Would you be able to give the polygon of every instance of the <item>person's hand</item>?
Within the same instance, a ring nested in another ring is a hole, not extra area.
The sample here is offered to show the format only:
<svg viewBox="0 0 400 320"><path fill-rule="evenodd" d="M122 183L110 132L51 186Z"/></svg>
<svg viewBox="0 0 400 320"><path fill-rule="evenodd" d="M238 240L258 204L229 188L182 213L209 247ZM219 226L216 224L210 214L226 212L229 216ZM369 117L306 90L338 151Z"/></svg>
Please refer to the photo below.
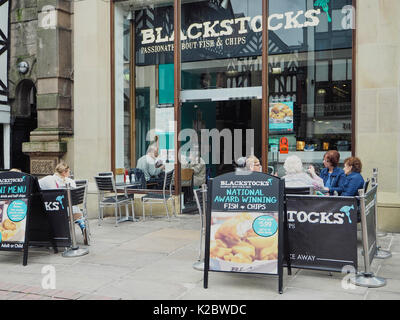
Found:
<svg viewBox="0 0 400 320"><path fill-rule="evenodd" d="M325 187L322 189L327 192L329 192L329 188Z"/></svg>
<svg viewBox="0 0 400 320"><path fill-rule="evenodd" d="M310 165L308 169L308 172L312 175L310 176L314 176L312 177L316 176L316 174L314 166Z"/></svg>

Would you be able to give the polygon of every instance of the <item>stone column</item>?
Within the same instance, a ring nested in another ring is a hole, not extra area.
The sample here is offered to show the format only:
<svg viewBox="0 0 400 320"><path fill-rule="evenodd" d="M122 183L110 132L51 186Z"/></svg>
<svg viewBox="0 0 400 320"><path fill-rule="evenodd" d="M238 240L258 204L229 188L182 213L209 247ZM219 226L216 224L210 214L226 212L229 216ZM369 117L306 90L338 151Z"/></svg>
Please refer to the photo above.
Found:
<svg viewBox="0 0 400 320"><path fill-rule="evenodd" d="M72 7L71 1L61 0L37 0L38 16L37 45L37 100L38 128L30 133L30 142L23 143L23 152L30 156L31 168L31 173L40 176L54 173L54 167L67 152L67 140L73 134L72 123L73 115L72 98L73 69L72 54L72 27L71 23Z"/></svg>

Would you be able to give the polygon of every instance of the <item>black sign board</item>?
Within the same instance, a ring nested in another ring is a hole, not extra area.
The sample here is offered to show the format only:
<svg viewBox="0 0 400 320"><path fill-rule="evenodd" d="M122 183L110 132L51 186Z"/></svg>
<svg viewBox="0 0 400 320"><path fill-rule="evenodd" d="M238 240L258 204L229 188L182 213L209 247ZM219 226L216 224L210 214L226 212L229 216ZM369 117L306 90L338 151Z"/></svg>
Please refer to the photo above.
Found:
<svg viewBox="0 0 400 320"><path fill-rule="evenodd" d="M182 4L181 35L181 62L200 61L204 60L262 56L262 28L261 1L250 1L253 8L248 9L248 5L231 5L228 0L226 5L212 1L201 1ZM304 2L284 1L278 1L270 7L270 15L268 19L269 29L269 55L308 51L315 46L316 51L346 48L352 48L352 30L350 25L336 22L336 28L328 33L328 25L332 23L327 20L328 6L308 4ZM140 65L173 64L174 42L174 6L148 7L135 11L136 64ZM344 0L329 4L336 13L335 20L344 22L350 19L352 13L349 7L351 0ZM326 26L326 33L315 29L320 25ZM314 36L318 41L310 43ZM130 28L128 23L125 28Z"/></svg>
<svg viewBox="0 0 400 320"><path fill-rule="evenodd" d="M286 195L287 229L287 238L288 242L286 247L291 267L341 272L343 267L348 265L353 266L357 271L357 212L358 208L356 199L351 197L308 196L292 195Z"/></svg>
<svg viewBox="0 0 400 320"><path fill-rule="evenodd" d="M44 212L49 222L53 241L57 247L67 247L71 246L71 239L67 206L68 206L67 191L66 189L55 189L53 190L42 190L41 192L44 205Z"/></svg>
<svg viewBox="0 0 400 320"><path fill-rule="evenodd" d="M234 172L219 176L209 181L208 188L208 201L206 225L206 235L204 281L204 288L208 287L208 271L268 274L279 275L279 292L282 292L283 261L282 256L283 204L283 183L279 178L258 172L250 172L244 173Z"/></svg>

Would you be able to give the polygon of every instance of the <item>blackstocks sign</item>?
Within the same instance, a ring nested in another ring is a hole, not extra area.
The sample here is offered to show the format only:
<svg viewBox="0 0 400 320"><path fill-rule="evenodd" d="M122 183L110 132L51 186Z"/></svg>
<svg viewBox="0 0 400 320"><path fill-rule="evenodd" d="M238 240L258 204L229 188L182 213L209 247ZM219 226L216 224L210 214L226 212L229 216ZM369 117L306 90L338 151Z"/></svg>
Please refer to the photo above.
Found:
<svg viewBox="0 0 400 320"><path fill-rule="evenodd" d="M330 197L324 196L306 197L290 195L287 198L287 213L286 211L288 237L289 241L288 246L290 262L294 267L340 271L346 265L350 265L357 268L357 203L355 198L345 197Z"/></svg>

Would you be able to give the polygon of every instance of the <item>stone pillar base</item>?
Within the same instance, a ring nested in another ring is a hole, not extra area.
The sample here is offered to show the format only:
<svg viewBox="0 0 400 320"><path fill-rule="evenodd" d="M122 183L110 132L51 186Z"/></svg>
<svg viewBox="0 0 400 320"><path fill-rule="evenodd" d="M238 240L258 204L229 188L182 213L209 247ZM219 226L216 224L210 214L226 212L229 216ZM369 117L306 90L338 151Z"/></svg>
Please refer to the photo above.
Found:
<svg viewBox="0 0 400 320"><path fill-rule="evenodd" d="M63 141L33 141L24 143L22 149L25 154L29 155L30 159L30 173L40 178L44 176L53 174L56 166L60 161L67 151L67 143Z"/></svg>

